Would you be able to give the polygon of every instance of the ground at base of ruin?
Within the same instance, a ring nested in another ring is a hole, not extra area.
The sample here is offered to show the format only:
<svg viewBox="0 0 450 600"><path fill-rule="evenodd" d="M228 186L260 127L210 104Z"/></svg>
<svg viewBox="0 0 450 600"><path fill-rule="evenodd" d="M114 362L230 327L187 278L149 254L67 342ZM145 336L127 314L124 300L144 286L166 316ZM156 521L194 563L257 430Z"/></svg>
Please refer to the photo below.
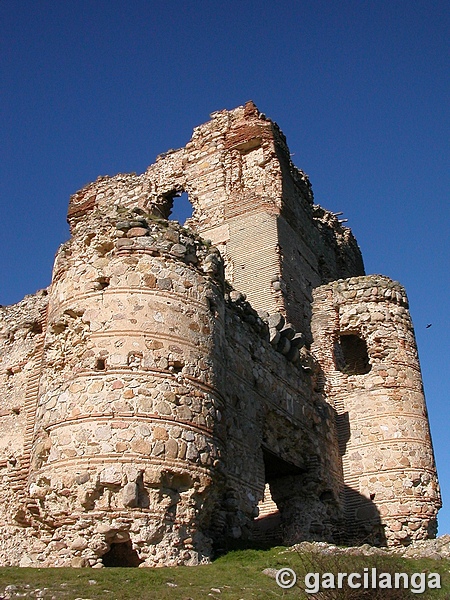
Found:
<svg viewBox="0 0 450 600"><path fill-rule="evenodd" d="M97 569L53 568L43 569L0 567L0 599L31 598L78 600L95 600L99 599L118 600L200 600L211 599L238 600L281 598L313 598L322 600L368 598L392 599L417 597L446 600L450 599L450 559L446 556L416 559L407 558L385 551L373 551L364 546L359 553L352 549L341 549L323 544L302 544L291 548L277 547L266 550L239 550L230 552L209 564L195 567L149 568L111 568ZM362 572L364 568L376 568L378 572L439 573L441 578L441 590L426 590L422 595L405 590L349 590L333 590L323 591L319 594L306 594L304 590L305 572ZM297 584L290 589L282 589L276 584L275 575L282 568L293 569L297 576Z"/></svg>

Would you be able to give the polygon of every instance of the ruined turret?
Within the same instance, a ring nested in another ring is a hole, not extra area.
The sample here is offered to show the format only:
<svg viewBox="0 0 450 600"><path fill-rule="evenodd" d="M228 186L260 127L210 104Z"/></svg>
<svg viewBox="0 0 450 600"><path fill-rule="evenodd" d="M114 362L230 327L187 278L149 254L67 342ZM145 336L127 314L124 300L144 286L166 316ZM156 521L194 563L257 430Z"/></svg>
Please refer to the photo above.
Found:
<svg viewBox="0 0 450 600"><path fill-rule="evenodd" d="M307 175L293 165L283 132L250 102L245 106L213 113L209 122L196 128L186 147L160 155L145 173L102 177L70 197L68 216L72 238L58 250L50 289L1 311L0 350L4 409L0 416L3 481L0 491L3 531L0 553L1 564L31 566L147 566L203 563L238 540L291 543L303 540L397 544L434 536L440 500L415 341L405 292L400 285L382 276L366 276L356 239L334 214L315 204ZM194 210L184 226L169 219L175 197L186 192Z"/></svg>

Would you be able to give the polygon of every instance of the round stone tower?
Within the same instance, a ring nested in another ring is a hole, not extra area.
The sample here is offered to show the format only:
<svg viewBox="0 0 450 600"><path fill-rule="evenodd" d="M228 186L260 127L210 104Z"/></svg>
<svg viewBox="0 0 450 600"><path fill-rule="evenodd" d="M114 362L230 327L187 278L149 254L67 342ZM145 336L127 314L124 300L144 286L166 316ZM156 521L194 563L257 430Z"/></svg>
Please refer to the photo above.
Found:
<svg viewBox="0 0 450 600"><path fill-rule="evenodd" d="M414 539L434 537L436 533L436 514L441 505L415 338L404 289L396 282L381 276L369 276L336 281L316 289L314 296L314 315L313 320L314 350L325 372L327 397L336 409L344 476L343 496L350 539L395 543L407 543Z"/></svg>
<svg viewBox="0 0 450 600"><path fill-rule="evenodd" d="M215 387L215 378L220 371L215 356L220 349L223 315L217 286L221 286L221 258L191 234L168 221L157 221L141 209L132 210L111 204L109 211L85 207L71 218L72 239L61 247L56 259L50 295L48 321L30 471L29 492L39 510L39 516L54 533L46 541L50 564L79 566L116 565L196 564L212 554L208 530L220 462L221 442L220 417L222 401ZM65 539L55 562L55 538Z"/></svg>

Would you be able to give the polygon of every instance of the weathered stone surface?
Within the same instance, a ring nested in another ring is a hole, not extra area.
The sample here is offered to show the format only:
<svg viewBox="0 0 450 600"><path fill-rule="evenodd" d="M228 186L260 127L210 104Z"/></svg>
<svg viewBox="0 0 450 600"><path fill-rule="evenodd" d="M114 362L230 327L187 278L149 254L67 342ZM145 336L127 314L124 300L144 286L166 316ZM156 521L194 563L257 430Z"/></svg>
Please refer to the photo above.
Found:
<svg viewBox="0 0 450 600"><path fill-rule="evenodd" d="M275 313L268 316L268 323L270 328L276 328L274 329L280 330L284 327L285 323L285 319L281 313Z"/></svg>
<svg viewBox="0 0 450 600"><path fill-rule="evenodd" d="M295 334L291 339L291 346L293 346L299 348L303 347L305 344L305 337L303 333L295 333Z"/></svg>
<svg viewBox="0 0 450 600"><path fill-rule="evenodd" d="M82 557L73 557L70 562L70 566L74 567L75 568L81 568L90 567L89 562L86 558Z"/></svg>
<svg viewBox="0 0 450 600"><path fill-rule="evenodd" d="M133 238L145 236L147 233L147 229L144 228L139 226L135 226L128 230L127 235L128 238Z"/></svg>
<svg viewBox="0 0 450 600"><path fill-rule="evenodd" d="M285 527L272 530L273 541L288 543L304 540L362 541L402 546L433 535L440 501L412 325L404 288L383 276L365 276L361 256L353 235L334 215L314 203L309 178L292 164L286 140L276 125L249 103L240 108L214 113L211 121L195 129L187 147L162 155L142 174L100 178L71 197L68 216L73 237L58 250L50 288L10 307L0 307L0 470L0 564L37 567L66 566L100 568L112 544L122 544L124 565L195 565L210 559L214 542L221 548L228 538L261 538L265 517L281 518ZM195 211L186 228L168 220L173 198L187 189Z"/></svg>
<svg viewBox="0 0 450 600"><path fill-rule="evenodd" d="M177 257L182 257L186 254L187 250L186 246L182 244L174 244L171 248L170 250L171 254L172 254Z"/></svg>
<svg viewBox="0 0 450 600"><path fill-rule="evenodd" d="M275 347L277 346L280 340L281 336L280 332L275 328L270 328L269 331L269 340L271 344Z"/></svg>
<svg viewBox="0 0 450 600"><path fill-rule="evenodd" d="M124 506L132 508L136 507L138 505L139 491L137 484L133 482L129 482L124 486L122 494L123 502Z"/></svg>
<svg viewBox="0 0 450 600"><path fill-rule="evenodd" d="M296 331L292 324L286 323L282 329L280 331L281 335L285 337L289 340L292 340L296 334Z"/></svg>
<svg viewBox="0 0 450 600"><path fill-rule="evenodd" d="M157 287L162 290L170 290L172 287L172 280L169 278L162 278L157 280Z"/></svg>
<svg viewBox="0 0 450 600"><path fill-rule="evenodd" d="M86 539L81 537L78 537L74 539L74 541L70 544L70 548L74 550L78 550L80 551L84 550L88 547L88 543Z"/></svg>

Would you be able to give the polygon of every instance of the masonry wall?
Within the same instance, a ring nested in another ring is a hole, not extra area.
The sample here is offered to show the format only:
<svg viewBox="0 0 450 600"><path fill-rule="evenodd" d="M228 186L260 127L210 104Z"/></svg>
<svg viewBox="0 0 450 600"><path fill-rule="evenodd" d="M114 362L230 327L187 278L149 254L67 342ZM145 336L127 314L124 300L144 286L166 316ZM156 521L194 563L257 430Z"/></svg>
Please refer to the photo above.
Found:
<svg viewBox="0 0 450 600"><path fill-rule="evenodd" d="M2 400L0 415L0 467L2 475L11 471L15 476L7 480L7 489L11 486L14 491L28 472L30 447L34 426L34 411L37 398L43 346L43 329L45 325L48 300L46 289L33 296L26 296L19 304L0 308L0 392Z"/></svg>
<svg viewBox="0 0 450 600"><path fill-rule="evenodd" d="M209 558L215 548L237 539L253 539L258 506L268 482L282 516L284 540L303 538L332 539L342 520L339 492L341 477L333 410L314 389L318 371L307 351L288 358L269 343L269 328L241 295L226 292L220 255L181 227L119 210L95 219L92 213L77 222L72 240L61 248L56 259L50 293L28 478L22 491L33 505L27 521L8 517L3 536L14 541L1 556L4 564L93 566L107 564L107 555L117 544L128 547L127 565L196 564Z"/></svg>
<svg viewBox="0 0 450 600"><path fill-rule="evenodd" d="M214 112L210 122L196 128L186 147L163 154L143 173L101 177L70 197L68 216L72 238L58 250L49 291L2 310L0 343L2 408L0 415L2 485L0 489L0 564L28 566L139 566L199 564L235 542L261 539L265 511L258 520L260 501L279 510L279 542L290 543L310 539L344 542L403 543L434 535L439 495L414 336L404 292L398 284L380 276L365 277L361 254L353 235L334 214L315 204L308 177L293 165L282 131L250 102L234 110ZM174 197L186 190L195 211L185 227L168 220Z"/></svg>
<svg viewBox="0 0 450 600"><path fill-rule="evenodd" d="M264 487L267 482L273 498L281 514L284 542L289 543L299 539L334 539L336 533L342 525L342 514L339 495L342 478L340 459L337 449L334 411L315 390L316 381L319 376L318 367L311 356L290 360L267 342L267 334L255 336L253 327L246 322L252 315L244 311L244 318L237 318L236 311L242 306L237 300L226 313L226 345L224 349L226 381L222 382L227 400L225 405L226 445L226 506L230 496L236 499L235 513L226 518L234 524L230 533L232 537L241 537L241 531L250 539L253 533L251 520L258 515L256 505L264 498Z"/></svg>
<svg viewBox="0 0 450 600"><path fill-rule="evenodd" d="M260 113L251 101L235 110L214 112L210 121L194 129L192 138L184 148L163 154L140 176L124 175L98 180L71 197L69 217L114 203L124 206L131 200L143 209L152 212L155 216L167 218L175 195L186 191L195 211L187 225L217 246L224 259L227 280L237 289L245 293L255 309L271 312L280 311L311 342L310 328L312 289L331 280L365 274L360 251L350 229L343 227L334 214L315 204L308 176L292 163L285 138L277 125Z"/></svg>
<svg viewBox="0 0 450 600"><path fill-rule="evenodd" d="M16 465L24 451L24 437L27 420L27 410L25 392L39 361L38 346L42 336L42 321L44 317L47 304L47 295L45 290L34 296L27 296L19 304L0 308L0 393L2 400L2 404L0 412L0 455L12 465Z"/></svg>
<svg viewBox="0 0 450 600"><path fill-rule="evenodd" d="M83 512L91 533L101 533L102 543L94 536L84 556L92 561L113 544L129 540L145 564L184 562L188 564L211 554L210 541L201 534L214 506L213 465L218 459L220 443L218 415L222 401L216 389L215 344L221 325L208 311L207 284L199 266L210 252L194 239L171 228L154 225L129 228L129 238L102 218L77 222L77 234L61 250L56 261L51 292L44 359L30 477L30 495L38 500L41 516L52 529L73 528ZM190 249L191 257L186 265L181 259ZM115 224L120 226L125 215L119 214ZM189 261L197 262L197 269L189 268Z"/></svg>

